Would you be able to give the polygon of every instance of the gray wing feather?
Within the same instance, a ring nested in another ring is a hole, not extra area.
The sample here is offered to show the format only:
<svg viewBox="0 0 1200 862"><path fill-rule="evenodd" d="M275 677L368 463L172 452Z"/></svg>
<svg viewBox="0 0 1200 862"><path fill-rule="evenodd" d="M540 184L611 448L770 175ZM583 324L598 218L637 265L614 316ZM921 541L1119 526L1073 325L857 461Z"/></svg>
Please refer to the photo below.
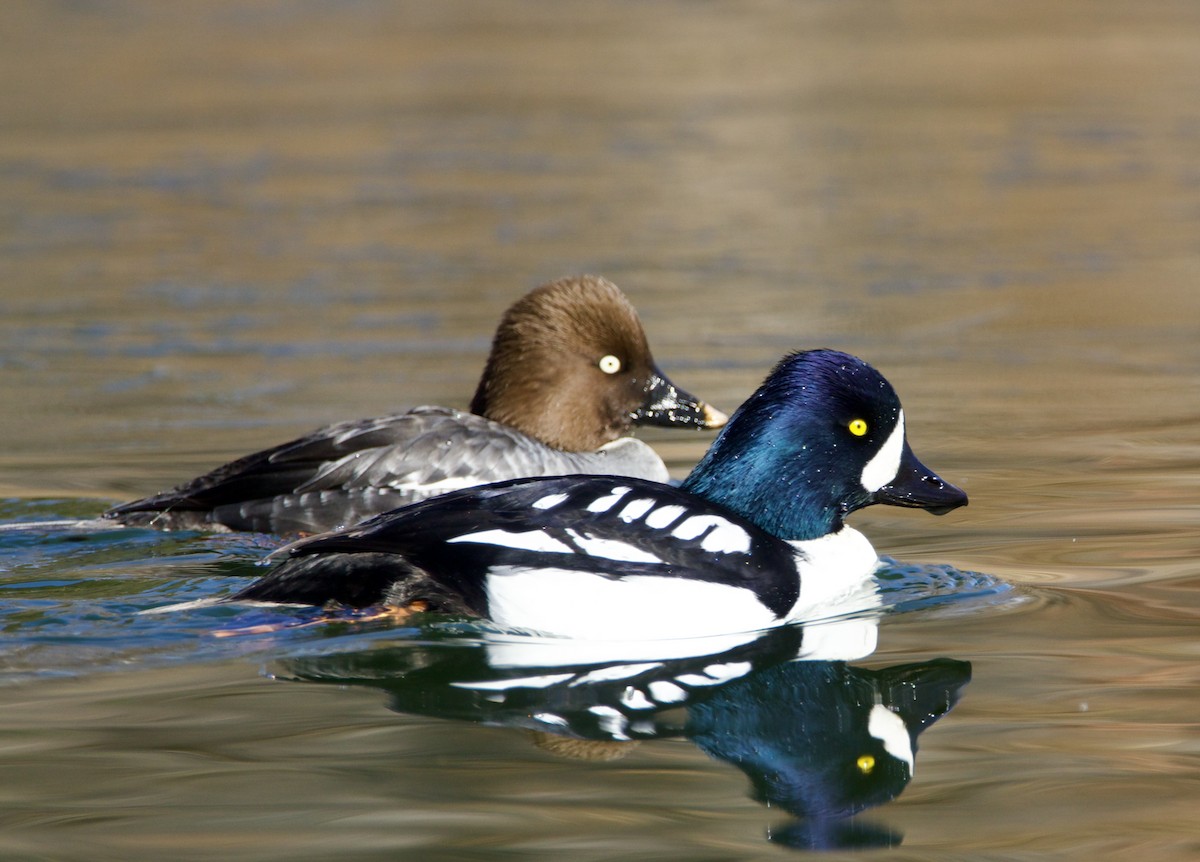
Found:
<svg viewBox="0 0 1200 862"><path fill-rule="evenodd" d="M452 489L518 477L586 473L640 476L664 481L667 473L659 458L647 445L627 437L596 452L571 453L554 449L513 429L480 416L442 408L419 408L408 413L382 418L342 433L337 443L353 451L323 465L314 477L297 488L298 493L343 489L387 488L408 493L413 501ZM363 443L372 438L380 444L365 448Z"/></svg>

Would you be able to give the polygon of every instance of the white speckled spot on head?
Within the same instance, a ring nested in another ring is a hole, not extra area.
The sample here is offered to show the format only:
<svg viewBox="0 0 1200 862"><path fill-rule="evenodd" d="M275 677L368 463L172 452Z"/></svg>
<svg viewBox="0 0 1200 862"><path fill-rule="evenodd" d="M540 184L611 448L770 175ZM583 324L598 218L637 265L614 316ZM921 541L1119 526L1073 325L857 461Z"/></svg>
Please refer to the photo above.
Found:
<svg viewBox="0 0 1200 862"><path fill-rule="evenodd" d="M876 704L871 711L868 723L868 731L871 736L881 741L888 754L907 764L910 778L915 774L915 761L911 738L907 727L901 717L881 704Z"/></svg>
<svg viewBox="0 0 1200 862"><path fill-rule="evenodd" d="M895 479L899 471L903 450L905 435L905 422L903 410L899 410L896 424L891 434L876 454L864 467L861 478L862 485L869 493L874 493Z"/></svg>

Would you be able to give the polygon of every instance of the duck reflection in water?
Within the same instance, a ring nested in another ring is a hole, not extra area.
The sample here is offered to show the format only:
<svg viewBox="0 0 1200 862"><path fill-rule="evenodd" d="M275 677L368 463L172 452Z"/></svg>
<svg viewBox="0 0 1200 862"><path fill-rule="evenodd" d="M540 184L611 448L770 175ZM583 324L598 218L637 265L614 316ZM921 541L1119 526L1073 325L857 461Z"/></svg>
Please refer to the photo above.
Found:
<svg viewBox="0 0 1200 862"><path fill-rule="evenodd" d="M944 658L871 670L848 663L873 651L876 619L852 619L824 625L792 626L759 634L695 642L697 655L638 661L631 651L614 661L582 660L578 642L559 642L570 651L559 656L551 639L495 634L484 644L402 644L391 648L286 660L275 675L292 680L370 686L388 692L394 711L533 730L539 746L558 753L588 759L611 759L625 754L641 740L686 737L713 758L735 765L749 776L754 799L795 816L793 820L769 831L771 841L806 849L897 845L901 835L851 816L895 798L913 778L918 736L953 707L970 679L970 663Z"/></svg>

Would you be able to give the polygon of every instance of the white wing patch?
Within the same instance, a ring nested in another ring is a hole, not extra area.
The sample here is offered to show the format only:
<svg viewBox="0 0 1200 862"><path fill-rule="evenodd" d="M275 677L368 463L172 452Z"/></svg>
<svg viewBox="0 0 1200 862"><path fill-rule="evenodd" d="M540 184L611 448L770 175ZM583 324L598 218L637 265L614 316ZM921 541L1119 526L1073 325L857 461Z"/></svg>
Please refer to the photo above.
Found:
<svg viewBox="0 0 1200 862"><path fill-rule="evenodd" d="M862 485L869 493L874 493L895 479L899 471L905 436L905 420L903 410L900 410L895 428L879 450L864 467L861 478Z"/></svg>
<svg viewBox="0 0 1200 862"><path fill-rule="evenodd" d="M488 530L454 537L447 540L447 544L458 543L486 544L535 551L559 553L573 553L572 549L567 545L538 530L519 532L511 532L500 530Z"/></svg>
<svg viewBox="0 0 1200 862"><path fill-rule="evenodd" d="M627 732L628 726L628 721L620 711L610 706L604 705L595 705L588 708L588 712L597 716L599 728L612 735L614 739L622 741L630 739Z"/></svg>
<svg viewBox="0 0 1200 862"><path fill-rule="evenodd" d="M647 687L652 697L660 703L675 703L685 701L688 696L686 690L671 682L660 680L650 682Z"/></svg>
<svg viewBox="0 0 1200 862"><path fill-rule="evenodd" d="M722 517L711 515L698 515L687 518L672 531L671 535L685 541L693 539L708 531L701 543L701 549L713 553L731 553L736 552L749 553L751 540L749 535L744 529Z"/></svg>
<svg viewBox="0 0 1200 862"><path fill-rule="evenodd" d="M654 509L645 519L645 524L649 527L656 529L660 529L672 523L680 517L686 510L683 506L675 505L666 505Z"/></svg>
<svg viewBox="0 0 1200 862"><path fill-rule="evenodd" d="M638 519L654 506L655 500L648 498L639 498L631 502L624 507L618 516L624 522L629 523Z"/></svg>
<svg viewBox="0 0 1200 862"><path fill-rule="evenodd" d="M690 673L679 675L675 677L678 682L693 687L718 685L745 675L752 669L752 664L748 662L729 662L709 665L704 668L702 673Z"/></svg>
<svg viewBox="0 0 1200 862"><path fill-rule="evenodd" d="M914 775L915 761L911 738L906 725L901 717L881 704L875 704L871 711L868 723L868 734L882 742L885 750L891 755L907 764L910 777Z"/></svg>
<svg viewBox="0 0 1200 862"><path fill-rule="evenodd" d="M650 709L655 706L654 702L647 698L643 692L633 686L629 686L624 690L620 696L621 703L628 708L639 710Z"/></svg>
<svg viewBox="0 0 1200 862"><path fill-rule="evenodd" d="M606 512L618 503L624 496L630 492L631 488L627 486L619 486L612 489L610 493L606 496L595 499L587 506L586 510L595 513L599 513Z"/></svg>
<svg viewBox="0 0 1200 862"><path fill-rule="evenodd" d="M651 662L647 663L623 664L596 669L580 676L570 683L570 687L600 682L624 679L662 666L662 662Z"/></svg>
<svg viewBox="0 0 1200 862"><path fill-rule="evenodd" d="M536 720L547 725L562 727L569 727L569 721L563 717L553 713L543 712L535 713L532 717Z"/></svg>
<svg viewBox="0 0 1200 862"><path fill-rule="evenodd" d="M617 540L585 536L574 530L568 529L567 533L583 552L590 556L599 557L616 561L661 564L665 561L653 554Z"/></svg>
<svg viewBox="0 0 1200 862"><path fill-rule="evenodd" d="M536 501L532 504L533 508L541 510L547 510L560 504L569 498L569 494L559 493L545 496Z"/></svg>
<svg viewBox="0 0 1200 862"><path fill-rule="evenodd" d="M546 688L571 678L575 674L569 673L563 673L513 679L488 680L472 682L452 682L451 687L476 690L493 690L500 691L513 688Z"/></svg>

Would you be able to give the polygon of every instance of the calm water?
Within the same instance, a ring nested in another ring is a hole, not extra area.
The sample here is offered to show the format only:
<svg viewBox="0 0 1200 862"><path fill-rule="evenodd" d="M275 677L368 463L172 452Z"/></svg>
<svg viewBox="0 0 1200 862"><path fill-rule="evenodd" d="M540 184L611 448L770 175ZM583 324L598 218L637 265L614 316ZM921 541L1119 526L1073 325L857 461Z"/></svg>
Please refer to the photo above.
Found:
<svg viewBox="0 0 1200 862"><path fill-rule="evenodd" d="M597 271L622 285L641 311L659 362L682 385L731 410L787 349L823 345L858 352L884 371L904 398L913 446L927 463L971 493L971 506L940 519L898 510L860 512L854 522L891 559L875 651L848 662L778 663L789 643L742 644L720 661L752 664L753 672L645 720L624 744L561 685L538 704L486 697L488 644L479 626L401 628L369 623L280 628L302 616L219 609L162 617L136 611L231 590L253 578L272 537L25 529L0 532L0 857L7 859L778 859L804 844L891 844L883 859L1193 859L1200 855L1200 288L1200 8L1191 2L610 4L320 3L157 4L118 1L0 5L0 522L85 517L316 425L422 403L467 404L499 311L532 285L569 272ZM867 811L851 819L792 817L836 802L849 785L828 777L831 756L859 744L851 704L876 697L928 707L912 782L860 788ZM707 445L699 434L646 434L682 476ZM566 750L528 725L538 710L568 720L593 742ZM766 753L797 782L788 795L755 764ZM576 686L603 704L602 686Z"/></svg>

